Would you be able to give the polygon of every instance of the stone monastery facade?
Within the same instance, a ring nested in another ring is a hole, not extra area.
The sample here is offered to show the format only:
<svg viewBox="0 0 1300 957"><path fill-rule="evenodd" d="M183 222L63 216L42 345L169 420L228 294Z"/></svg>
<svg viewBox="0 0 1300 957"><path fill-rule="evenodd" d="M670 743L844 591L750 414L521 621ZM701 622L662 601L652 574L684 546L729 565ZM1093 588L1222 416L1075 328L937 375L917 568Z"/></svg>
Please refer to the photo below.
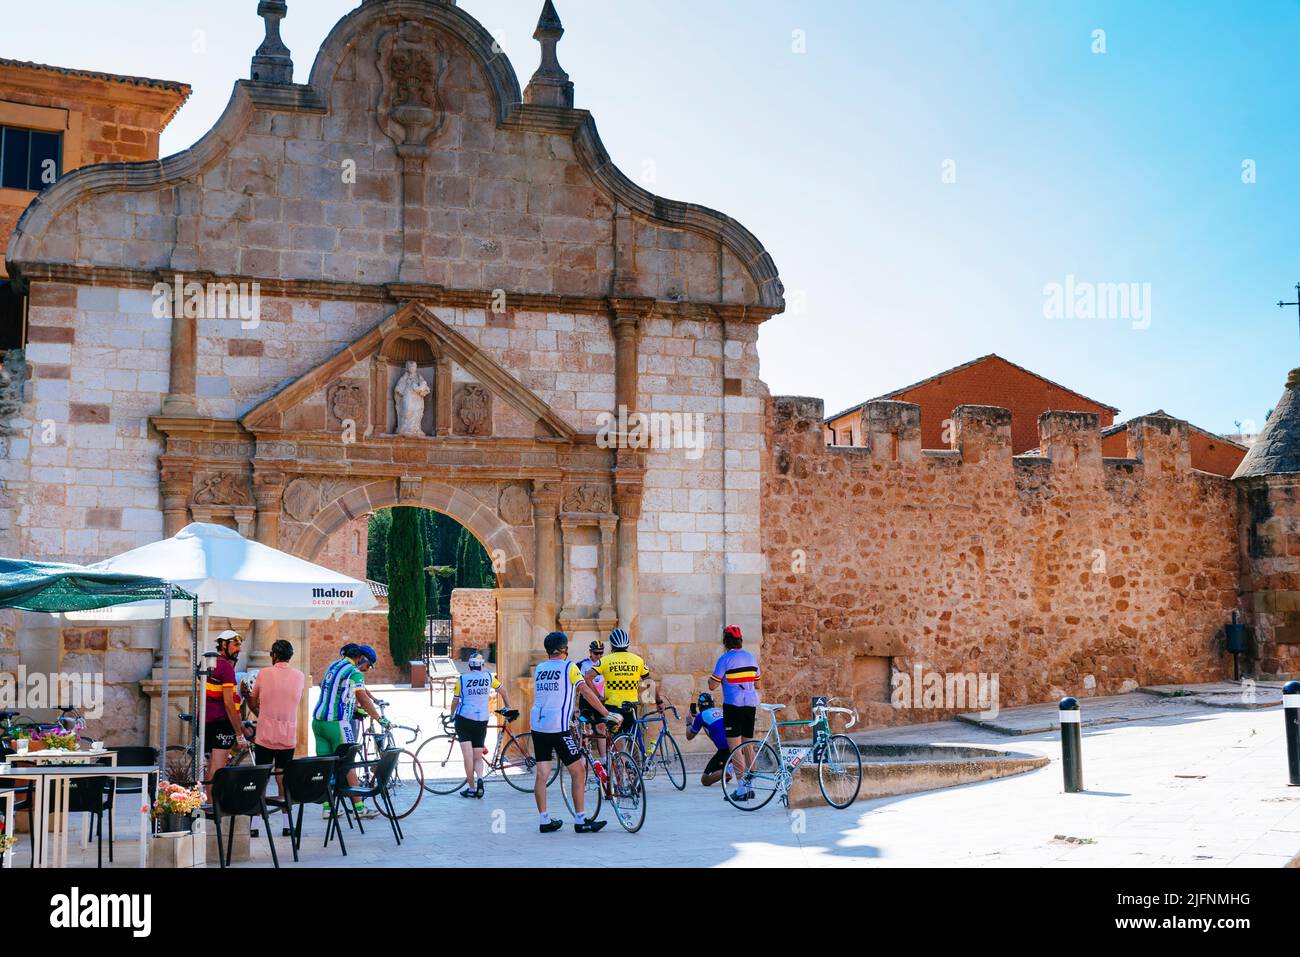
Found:
<svg viewBox="0 0 1300 957"><path fill-rule="evenodd" d="M311 560L371 509L403 503L441 510L471 529L498 563L497 640L502 675L521 679L552 628L569 631L575 648L621 624L679 707L705 686L724 623L739 624L765 664L768 697L804 714L813 692L849 696L874 723L937 717L889 709L890 676L913 668L1000 673L1005 704L1225 675L1217 634L1241 598L1238 488L1189 467L1187 423L1155 416L1129 423L1127 458L1102 459L1096 415L1051 412L1042 419L1042 456L1012 457L1006 411L964 406L951 452L920 452L918 407L882 401L862 407L863 448L825 448L819 401L770 398L759 376L758 330L785 307L777 268L758 239L726 214L646 193L612 164L558 59L563 28L550 0L536 29L542 63L526 87L480 23L450 0L366 0L336 25L301 85L278 33L286 4L263 1L268 36L217 125L188 151L159 162L94 164L68 174L29 205L8 244L8 271L28 297L27 381L9 418L0 525L6 555L90 562L173 533L191 521L215 521ZM160 650L157 626L76 630L39 616L15 616L0 637L0 668L102 670L109 689L109 734L125 739L149 725L162 668L184 669L185 635ZM272 637L304 638L303 628L234 621L250 632L249 662L264 666ZM625 413L660 413L668 441L645 446ZM428 403L408 417L394 394L419 379ZM1260 633L1263 660L1279 664L1272 632ZM678 440L697 422L707 448Z"/></svg>

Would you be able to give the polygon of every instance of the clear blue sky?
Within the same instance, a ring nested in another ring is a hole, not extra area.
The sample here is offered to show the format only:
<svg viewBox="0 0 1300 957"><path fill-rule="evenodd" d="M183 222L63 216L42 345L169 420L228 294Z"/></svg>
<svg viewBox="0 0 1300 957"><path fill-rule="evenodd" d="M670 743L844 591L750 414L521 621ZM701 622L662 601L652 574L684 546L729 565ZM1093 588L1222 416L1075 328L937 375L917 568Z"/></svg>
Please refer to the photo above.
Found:
<svg viewBox="0 0 1300 957"><path fill-rule="evenodd" d="M1066 0L656 0L555 0L569 33L559 48L581 106L593 111L611 156L636 180L653 163L655 192L724 210L754 231L775 257L792 302L801 294L807 309L768 322L760 340L764 376L774 393L822 395L830 412L992 351L1133 415L1161 408L1215 431L1234 431L1234 420L1262 421L1300 357L1296 312L1272 306L1300 277L1295 64L1300 51L1300 6L1294 0L1070 2ZM184 149L214 123L261 37L256 0L173 0L161 17L155 0L59 0L55 16L6 17L0 56L186 81L196 93L164 136L164 154ZM1044 285L1080 281L1150 283L1150 327L1121 320L1044 318ZM525 84L538 63L533 28L542 0L461 0L498 38ZM303 81L322 38L356 0L291 0L284 33ZM1242 161L1256 163L1257 183L1242 184ZM1105 30L1106 53L1092 53L1096 29ZM940 179L945 160L955 162L956 183ZM805 31L806 53L792 52L795 30ZM195 30L204 30L205 52L194 52Z"/></svg>

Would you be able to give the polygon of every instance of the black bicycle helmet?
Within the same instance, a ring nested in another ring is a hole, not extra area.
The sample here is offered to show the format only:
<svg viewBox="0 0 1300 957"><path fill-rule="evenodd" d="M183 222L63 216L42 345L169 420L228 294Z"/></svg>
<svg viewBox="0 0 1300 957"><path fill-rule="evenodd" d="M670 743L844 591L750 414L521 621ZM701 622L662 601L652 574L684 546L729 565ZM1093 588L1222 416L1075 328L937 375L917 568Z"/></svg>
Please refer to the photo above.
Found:
<svg viewBox="0 0 1300 957"><path fill-rule="evenodd" d="M698 708L702 711L711 709L715 707L714 699L711 693L707 692L703 692L698 695L697 702Z"/></svg>
<svg viewBox="0 0 1300 957"><path fill-rule="evenodd" d="M544 647L548 655L554 654L559 650L567 648L569 643L567 635L561 631L553 631L546 636L544 640Z"/></svg>

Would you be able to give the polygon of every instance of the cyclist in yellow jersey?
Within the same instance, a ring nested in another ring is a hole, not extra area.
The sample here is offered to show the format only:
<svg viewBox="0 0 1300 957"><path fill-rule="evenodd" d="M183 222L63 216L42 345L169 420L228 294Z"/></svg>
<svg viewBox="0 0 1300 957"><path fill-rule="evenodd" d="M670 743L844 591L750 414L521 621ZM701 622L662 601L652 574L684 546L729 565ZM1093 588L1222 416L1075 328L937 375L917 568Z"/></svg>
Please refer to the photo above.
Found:
<svg viewBox="0 0 1300 957"><path fill-rule="evenodd" d="M634 733L640 692L653 677L642 658L628 650L630 640L626 630L617 627L610 633L608 638L612 651L587 672L587 681L595 690L594 677L598 674L604 681L604 703L609 710L624 715L620 730ZM656 708L662 707L662 701L656 684L655 697Z"/></svg>

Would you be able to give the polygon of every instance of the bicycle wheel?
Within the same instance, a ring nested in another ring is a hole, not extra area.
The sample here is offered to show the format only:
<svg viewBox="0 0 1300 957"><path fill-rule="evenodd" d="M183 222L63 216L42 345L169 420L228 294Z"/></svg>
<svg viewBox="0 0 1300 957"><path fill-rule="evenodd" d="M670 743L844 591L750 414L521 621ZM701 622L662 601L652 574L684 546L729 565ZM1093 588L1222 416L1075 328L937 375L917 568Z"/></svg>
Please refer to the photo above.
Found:
<svg viewBox="0 0 1300 957"><path fill-rule="evenodd" d="M466 785L462 750L453 735L438 735L422 742L416 752L416 759L421 768L424 789L432 794L447 795L455 793Z"/></svg>
<svg viewBox="0 0 1300 957"><path fill-rule="evenodd" d="M601 781L589 755L582 757L580 762L584 770L584 818L589 821L597 820L603 800ZM566 806L571 814L575 814L576 810L571 793L572 785L567 767L559 776L561 793Z"/></svg>
<svg viewBox="0 0 1300 957"><path fill-rule="evenodd" d="M166 746L164 759L165 779L171 783L183 785L187 787L193 784L193 770L192 751L188 746L176 745Z"/></svg>
<svg viewBox="0 0 1300 957"><path fill-rule="evenodd" d="M236 750L232 759L227 762L227 766L252 766L255 762L253 747L248 748Z"/></svg>
<svg viewBox="0 0 1300 957"><path fill-rule="evenodd" d="M421 767L415 755L407 749L400 749L400 756L386 790L393 811L390 815L387 801L375 801L375 807L386 817L401 820L410 815L419 804L424 792L424 779Z"/></svg>
<svg viewBox="0 0 1300 957"><path fill-rule="evenodd" d="M609 771L610 803L621 826L629 833L637 833L645 821L647 799L644 781L636 763L626 753L616 753L611 756Z"/></svg>
<svg viewBox="0 0 1300 957"><path fill-rule="evenodd" d="M518 791L532 794L534 786L536 762L531 733L527 732L509 739L502 750L501 771L507 782ZM548 787L553 784L559 772L559 762L553 762L547 783Z"/></svg>
<svg viewBox="0 0 1300 957"><path fill-rule="evenodd" d="M686 773L683 758L674 737L669 733L665 733L651 763L654 766L660 766L664 768L670 781L677 790L684 791L686 786Z"/></svg>
<svg viewBox="0 0 1300 957"><path fill-rule="evenodd" d="M824 798L833 808L844 809L854 803L860 790L862 778L861 756L857 745L845 735L837 734L830 737L818 763L819 785Z"/></svg>
<svg viewBox="0 0 1300 957"><path fill-rule="evenodd" d="M745 811L755 811L765 806L783 786L783 768L778 756L772 747L764 742L746 741L732 750L725 765L722 783L724 797L732 806ZM737 791L742 786L753 795L746 799L737 799Z"/></svg>

